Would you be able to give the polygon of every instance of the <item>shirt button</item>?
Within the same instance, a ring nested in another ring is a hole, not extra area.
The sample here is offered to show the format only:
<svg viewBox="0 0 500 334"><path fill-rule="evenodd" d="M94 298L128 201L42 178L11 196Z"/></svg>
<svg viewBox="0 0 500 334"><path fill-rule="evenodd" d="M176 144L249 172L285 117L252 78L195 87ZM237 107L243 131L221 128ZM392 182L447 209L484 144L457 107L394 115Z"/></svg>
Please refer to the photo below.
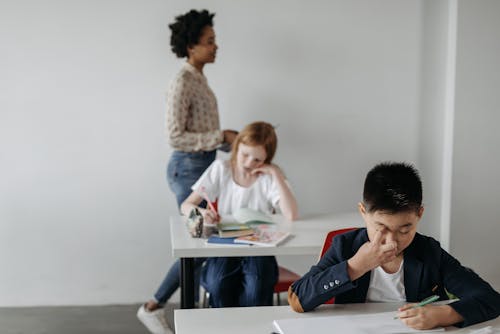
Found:
<svg viewBox="0 0 500 334"><path fill-rule="evenodd" d="M337 286L338 284L339 286L340 282L339 280L335 280L334 282Z"/></svg>
<svg viewBox="0 0 500 334"><path fill-rule="evenodd" d="M334 283L333 282L329 282L329 286L332 287L334 286Z"/></svg>
<svg viewBox="0 0 500 334"><path fill-rule="evenodd" d="M329 287L329 286L325 284L323 287L326 291Z"/></svg>

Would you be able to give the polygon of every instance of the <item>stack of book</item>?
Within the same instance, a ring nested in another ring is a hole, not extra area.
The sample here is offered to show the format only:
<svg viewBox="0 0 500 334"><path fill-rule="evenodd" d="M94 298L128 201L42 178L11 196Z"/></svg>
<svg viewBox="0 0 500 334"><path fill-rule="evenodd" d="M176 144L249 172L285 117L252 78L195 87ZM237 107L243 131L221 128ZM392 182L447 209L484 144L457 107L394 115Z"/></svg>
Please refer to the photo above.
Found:
<svg viewBox="0 0 500 334"><path fill-rule="evenodd" d="M218 236L221 238L228 238L235 237L246 236L250 235L254 233L254 231L250 225L245 223L219 223L218 226Z"/></svg>
<svg viewBox="0 0 500 334"><path fill-rule="evenodd" d="M231 217L223 217L222 221L217 226L217 234L211 236L207 239L207 243L212 244L233 244L246 245L276 246L287 238L290 234L289 232L279 231L276 226L271 217L261 212L245 208L237 210Z"/></svg>

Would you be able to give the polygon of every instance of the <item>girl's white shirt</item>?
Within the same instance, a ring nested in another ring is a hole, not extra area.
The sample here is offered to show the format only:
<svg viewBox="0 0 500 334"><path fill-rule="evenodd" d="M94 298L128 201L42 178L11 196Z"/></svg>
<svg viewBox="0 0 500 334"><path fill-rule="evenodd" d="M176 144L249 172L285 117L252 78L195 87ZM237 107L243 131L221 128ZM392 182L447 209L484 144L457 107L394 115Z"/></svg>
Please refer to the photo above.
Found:
<svg viewBox="0 0 500 334"><path fill-rule="evenodd" d="M258 177L253 184L248 187L242 187L235 182L233 176L230 161L215 160L207 169L192 187L192 190L196 192L203 187L209 198L213 202L218 198L218 212L222 215L230 215L237 210L241 208L248 208L269 214L273 213L275 208L278 208L278 204L280 197L278 186L274 179L269 174L263 174Z"/></svg>

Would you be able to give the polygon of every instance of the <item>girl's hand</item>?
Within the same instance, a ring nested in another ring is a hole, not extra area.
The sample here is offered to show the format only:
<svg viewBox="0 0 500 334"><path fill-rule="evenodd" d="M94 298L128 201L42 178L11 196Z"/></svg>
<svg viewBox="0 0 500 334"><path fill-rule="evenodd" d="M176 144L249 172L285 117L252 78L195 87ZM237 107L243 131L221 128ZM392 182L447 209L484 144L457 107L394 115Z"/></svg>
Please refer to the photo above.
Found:
<svg viewBox="0 0 500 334"><path fill-rule="evenodd" d="M276 165L272 164L265 164L257 168L253 169L251 173L254 175L257 174L257 175L262 174L268 174L274 177L277 177L278 175L282 175L280 168Z"/></svg>
<svg viewBox="0 0 500 334"><path fill-rule="evenodd" d="M436 306L432 305L425 305L427 306L413 308L414 304L407 304L397 310L399 311L398 315L400 319L403 323L409 327L420 330L432 329L441 325L441 321L446 320L450 311L445 308L452 308L447 305Z"/></svg>
<svg viewBox="0 0 500 334"><path fill-rule="evenodd" d="M217 213L210 209L204 209L200 208L199 210L203 217L204 222L208 224L214 224L220 221L220 217Z"/></svg>

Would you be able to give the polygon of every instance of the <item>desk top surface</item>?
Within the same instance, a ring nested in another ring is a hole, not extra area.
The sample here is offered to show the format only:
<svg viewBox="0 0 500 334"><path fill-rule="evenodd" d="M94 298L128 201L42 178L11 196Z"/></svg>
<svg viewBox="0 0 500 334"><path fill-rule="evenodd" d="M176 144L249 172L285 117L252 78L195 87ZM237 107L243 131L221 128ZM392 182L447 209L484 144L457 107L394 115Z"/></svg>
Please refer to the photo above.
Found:
<svg viewBox="0 0 500 334"><path fill-rule="evenodd" d="M279 229L291 232L291 236L277 247L270 247L206 244L206 239L198 238L192 238L189 234L183 217L179 216L171 216L170 221L172 252L174 257L208 257L231 256L252 256L275 255L315 255L319 253L324 242L325 237L329 231L342 228L351 227L362 227L364 224L358 213L347 213L343 214L329 214L307 215L300 219L293 222L288 222L280 215L273 215Z"/></svg>
<svg viewBox="0 0 500 334"><path fill-rule="evenodd" d="M313 312L301 313L296 313L288 306L250 307L232 308L177 310L174 313L176 334L187 334L198 333L209 334L213 333L222 334L232 334L236 333L241 334L252 334L259 333L268 334L274 331L272 323L275 320L295 318L304 318L323 317L331 315L350 315L362 313L367 314L373 313L394 311L403 303L363 303L365 304L322 305ZM483 328L487 326L491 326L497 330L500 330L500 316L499 318L462 329L454 327L447 327L445 332L451 332L468 333L475 329ZM314 332L313 328L310 332Z"/></svg>

